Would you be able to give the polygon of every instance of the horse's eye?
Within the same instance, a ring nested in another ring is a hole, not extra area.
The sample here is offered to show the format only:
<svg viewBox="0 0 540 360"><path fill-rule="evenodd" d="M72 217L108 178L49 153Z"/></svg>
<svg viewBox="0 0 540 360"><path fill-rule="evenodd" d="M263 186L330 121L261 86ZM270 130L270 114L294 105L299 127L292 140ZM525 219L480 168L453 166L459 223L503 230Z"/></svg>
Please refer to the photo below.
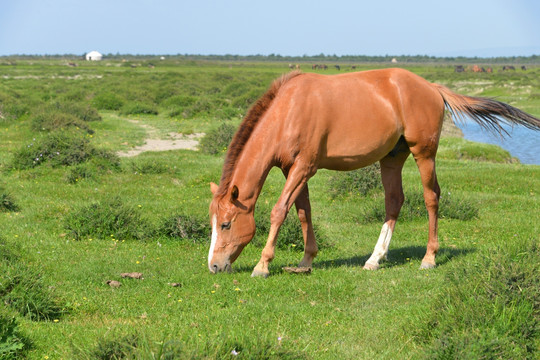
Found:
<svg viewBox="0 0 540 360"><path fill-rule="evenodd" d="M229 230L231 226L231 222L225 222L221 224L221 230Z"/></svg>

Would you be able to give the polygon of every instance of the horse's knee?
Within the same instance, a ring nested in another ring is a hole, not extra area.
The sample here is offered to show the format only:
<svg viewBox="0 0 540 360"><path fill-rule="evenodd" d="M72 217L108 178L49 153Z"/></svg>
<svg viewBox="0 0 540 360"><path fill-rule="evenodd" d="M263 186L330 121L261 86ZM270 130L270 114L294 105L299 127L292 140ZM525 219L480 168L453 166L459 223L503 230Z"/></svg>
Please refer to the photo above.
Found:
<svg viewBox="0 0 540 360"><path fill-rule="evenodd" d="M271 213L271 223L274 224L282 224L284 221L287 215L287 209L282 206L278 205L274 206L274 207Z"/></svg>

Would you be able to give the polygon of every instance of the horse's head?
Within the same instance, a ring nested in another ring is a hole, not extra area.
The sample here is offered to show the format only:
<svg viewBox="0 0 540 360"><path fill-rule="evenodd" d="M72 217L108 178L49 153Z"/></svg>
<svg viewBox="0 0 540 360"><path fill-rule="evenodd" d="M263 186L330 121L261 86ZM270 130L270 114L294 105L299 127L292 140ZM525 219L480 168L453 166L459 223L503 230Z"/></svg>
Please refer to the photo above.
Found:
<svg viewBox="0 0 540 360"><path fill-rule="evenodd" d="M212 229L211 245L209 250L208 263L209 270L214 273L232 270L232 264L240 254L243 249L252 239L255 233L255 223L252 209L248 206L239 200L239 191L237 187L233 186L224 194L217 194L218 186L212 183L211 188L213 195L213 199L210 205L210 218Z"/></svg>

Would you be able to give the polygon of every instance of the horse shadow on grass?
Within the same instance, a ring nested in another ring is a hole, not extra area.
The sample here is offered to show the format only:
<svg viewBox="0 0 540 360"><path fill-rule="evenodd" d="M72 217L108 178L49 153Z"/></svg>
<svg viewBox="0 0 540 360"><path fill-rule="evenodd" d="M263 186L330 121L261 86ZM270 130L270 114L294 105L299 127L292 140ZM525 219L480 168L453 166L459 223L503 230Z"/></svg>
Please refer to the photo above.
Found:
<svg viewBox="0 0 540 360"><path fill-rule="evenodd" d="M386 261L381 261L381 268L391 268L405 265L413 261L421 262L426 252L426 248L422 246L410 246L394 249L390 249ZM354 256L346 258L340 258L333 260L327 260L319 262L315 260L314 264L314 268L336 268L344 266L359 267L363 267L365 263L371 255L371 253L361 256ZM436 258L437 266L443 266L454 259L476 251L474 248L465 248L461 249L457 248L441 248L438 253Z"/></svg>
<svg viewBox="0 0 540 360"><path fill-rule="evenodd" d="M411 262L419 262L418 267L425 254L426 248L422 246L410 246L394 249L390 249L388 255L388 260L381 262L381 268L390 268L402 266ZM313 264L314 269L336 268L343 267L357 267L362 268L372 253L361 256L355 256L330 260L319 261L315 260ZM451 261L460 257L476 251L474 248L441 248L436 256L437 267L443 266ZM234 267L234 271L240 273L253 271L253 266L245 265L239 265L238 267ZM270 266L270 273L275 274L277 269L287 265L275 261ZM301 253L298 254L301 258Z"/></svg>

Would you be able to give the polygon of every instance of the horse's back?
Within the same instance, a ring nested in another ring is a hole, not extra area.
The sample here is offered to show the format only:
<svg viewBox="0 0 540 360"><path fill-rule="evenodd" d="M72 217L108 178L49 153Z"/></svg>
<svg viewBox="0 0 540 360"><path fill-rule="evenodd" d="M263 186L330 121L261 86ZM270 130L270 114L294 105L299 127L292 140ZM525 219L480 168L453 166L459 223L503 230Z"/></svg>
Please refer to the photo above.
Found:
<svg viewBox="0 0 540 360"><path fill-rule="evenodd" d="M432 128L435 133L439 119L432 120L433 125L427 124L427 119L432 117L437 118L444 107L441 97L437 96L429 82L414 74L402 69L385 69L335 75L304 74L293 79L283 89L276 100L281 103L279 111L281 115L285 114L285 133L296 140L300 139L300 149L316 152L320 167L342 170L347 170L364 166L379 160L391 151L402 136L411 141L417 141L419 129L423 127Z"/></svg>

